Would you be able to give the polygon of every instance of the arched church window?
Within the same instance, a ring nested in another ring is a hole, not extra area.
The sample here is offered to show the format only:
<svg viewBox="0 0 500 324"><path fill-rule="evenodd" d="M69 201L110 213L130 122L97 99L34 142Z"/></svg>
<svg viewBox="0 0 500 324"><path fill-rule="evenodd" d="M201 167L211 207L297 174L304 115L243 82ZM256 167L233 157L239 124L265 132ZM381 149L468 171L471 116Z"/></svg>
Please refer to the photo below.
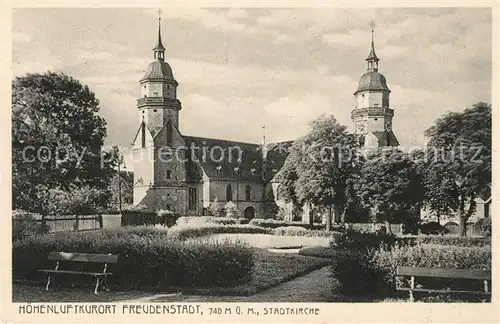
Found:
<svg viewBox="0 0 500 324"><path fill-rule="evenodd" d="M251 195L252 189L250 185L248 184L245 189L245 199L246 201L250 201L251 199Z"/></svg>
<svg viewBox="0 0 500 324"><path fill-rule="evenodd" d="M277 189L276 190L276 200L280 200L282 198L281 195L280 190L281 192L281 185L278 185Z"/></svg>
<svg viewBox="0 0 500 324"><path fill-rule="evenodd" d="M233 200L232 195L232 188L231 184L228 184L226 188L226 201L228 201L228 202Z"/></svg>
<svg viewBox="0 0 500 324"><path fill-rule="evenodd" d="M171 145L172 144L172 140L173 134L172 125L170 121L167 124L167 130L166 128L167 134L167 145Z"/></svg>

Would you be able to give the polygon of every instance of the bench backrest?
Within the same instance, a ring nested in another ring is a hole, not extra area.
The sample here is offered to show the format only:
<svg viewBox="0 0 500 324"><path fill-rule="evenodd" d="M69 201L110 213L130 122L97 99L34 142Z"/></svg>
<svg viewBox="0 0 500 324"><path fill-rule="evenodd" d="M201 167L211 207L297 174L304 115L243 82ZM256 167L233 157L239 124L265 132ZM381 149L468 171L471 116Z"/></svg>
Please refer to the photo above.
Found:
<svg viewBox="0 0 500 324"><path fill-rule="evenodd" d="M433 268L410 267L402 266L397 266L397 275L400 276L430 277L441 278L451 278L470 279L487 280L491 280L491 271L475 269L455 269Z"/></svg>
<svg viewBox="0 0 500 324"><path fill-rule="evenodd" d="M77 253L55 252L50 252L48 256L48 260L63 261L85 262L88 263L117 263L118 257L117 255L105 254L99 254Z"/></svg>

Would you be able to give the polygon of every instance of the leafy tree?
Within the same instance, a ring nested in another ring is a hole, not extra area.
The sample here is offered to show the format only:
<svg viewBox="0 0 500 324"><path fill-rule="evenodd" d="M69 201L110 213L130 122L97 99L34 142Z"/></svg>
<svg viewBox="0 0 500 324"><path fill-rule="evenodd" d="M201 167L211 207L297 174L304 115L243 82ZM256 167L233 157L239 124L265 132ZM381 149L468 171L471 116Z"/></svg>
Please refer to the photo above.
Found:
<svg viewBox="0 0 500 324"><path fill-rule="evenodd" d="M208 208L208 211L209 215L219 217L223 217L225 213L224 210L223 206L220 204L217 197L215 197L213 201L210 204Z"/></svg>
<svg viewBox="0 0 500 324"><path fill-rule="evenodd" d="M239 211L236 205L236 204L231 201L230 201L225 204L224 208L226 215L226 217L233 218L239 218Z"/></svg>
<svg viewBox="0 0 500 324"><path fill-rule="evenodd" d="M447 114L438 119L433 126L426 131L426 135L429 139L425 157L421 167L426 170L424 179L427 195L426 200L430 209L441 214L451 212L455 213L459 221L459 236L466 236L466 224L476 208L476 199L483 193L489 190L492 181L491 160L492 155L491 144L492 122L491 105L481 102L462 112L455 112Z"/></svg>
<svg viewBox="0 0 500 324"><path fill-rule="evenodd" d="M402 215L402 211L411 209L412 207L419 206L423 198L424 192L422 182L415 163L408 155L396 148L385 148L374 151L370 154L361 169L361 175L358 180L358 188L363 203L368 207L385 222L388 233L392 233L390 225L393 221L402 221L396 218Z"/></svg>
<svg viewBox="0 0 500 324"><path fill-rule="evenodd" d="M282 196L291 201L296 201L298 205L308 204L320 208L328 208L327 231L332 228L332 211L336 221L340 221L341 214L345 208L347 201L346 191L347 187L346 183L358 167L358 145L353 135L348 134L345 126L339 124L333 116L322 116L312 122L310 132L293 144L280 175L282 182Z"/></svg>
<svg viewBox="0 0 500 324"><path fill-rule="evenodd" d="M99 101L88 87L71 77L61 73L48 72L43 74L28 74L23 77L17 77L12 83L12 146L13 182L13 207L35 212L43 209L43 203L36 201L40 190L55 188L68 191L72 184L105 190L112 172L111 153L106 151L102 160L101 151L106 133L105 120L98 116Z"/></svg>
<svg viewBox="0 0 500 324"><path fill-rule="evenodd" d="M44 205L42 212L48 215L82 215L98 213L101 209L101 200L103 196L103 190L85 186L79 187L75 185L70 185L69 189L52 188L38 192L38 200L43 201Z"/></svg>

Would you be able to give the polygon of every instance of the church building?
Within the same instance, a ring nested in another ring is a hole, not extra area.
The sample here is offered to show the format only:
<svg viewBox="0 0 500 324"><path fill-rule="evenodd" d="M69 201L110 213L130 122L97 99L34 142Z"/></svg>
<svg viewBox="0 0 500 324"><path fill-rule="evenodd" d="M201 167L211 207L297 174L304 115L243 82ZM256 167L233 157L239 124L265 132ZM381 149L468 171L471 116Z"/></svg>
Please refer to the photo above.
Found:
<svg viewBox="0 0 500 324"><path fill-rule="evenodd" d="M162 42L160 20L159 21L157 43L153 50L153 60L147 68L143 77L139 80L141 97L137 100L138 118L138 126L133 143L134 195L134 205L146 205L150 211L169 210L181 215L203 215L215 199L223 207L229 200L235 204L240 214L247 218L265 218L274 206L278 205L291 213L291 208L278 195L279 180L275 176L283 165L287 155L287 148L292 145L293 141L265 144L245 143L219 139L189 136L182 133L182 127L179 123L179 115L182 109L181 101L177 97L178 83L175 79L172 69L165 57L165 48ZM355 126L354 131L363 147L370 148L399 145L392 129L392 119L395 111L390 108L389 99L390 92L385 77L378 72L378 58L375 53L372 30L371 50L367 59L367 70L361 77L358 88L354 94L355 104L351 116ZM304 210L304 220L308 212Z"/></svg>

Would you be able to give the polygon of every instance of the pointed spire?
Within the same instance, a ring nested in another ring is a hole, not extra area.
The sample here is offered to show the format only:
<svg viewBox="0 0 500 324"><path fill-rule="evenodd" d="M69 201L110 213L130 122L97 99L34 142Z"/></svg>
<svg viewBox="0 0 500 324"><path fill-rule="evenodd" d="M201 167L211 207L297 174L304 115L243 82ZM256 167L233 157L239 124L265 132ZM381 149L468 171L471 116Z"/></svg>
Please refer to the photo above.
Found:
<svg viewBox="0 0 500 324"><path fill-rule="evenodd" d="M155 59L164 60L164 56L165 48L162 43L161 36L161 9L158 9L158 38L156 47L153 49L154 53L154 57Z"/></svg>
<svg viewBox="0 0 500 324"><path fill-rule="evenodd" d="M379 60L375 53L374 38L374 22L372 19L371 24L371 47L370 52L366 60L368 63L368 70L378 71L378 62Z"/></svg>

